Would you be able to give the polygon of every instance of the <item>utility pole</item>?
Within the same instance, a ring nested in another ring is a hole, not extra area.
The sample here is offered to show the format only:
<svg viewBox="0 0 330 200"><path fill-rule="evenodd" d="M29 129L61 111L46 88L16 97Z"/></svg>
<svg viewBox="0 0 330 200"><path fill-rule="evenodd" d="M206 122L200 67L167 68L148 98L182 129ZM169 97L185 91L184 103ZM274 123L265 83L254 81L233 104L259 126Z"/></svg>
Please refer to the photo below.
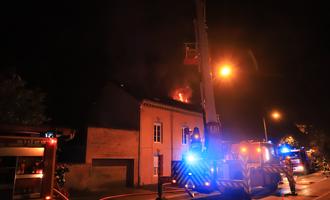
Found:
<svg viewBox="0 0 330 200"><path fill-rule="evenodd" d="M268 134L266 122L265 117L263 117L262 120L263 120L264 134L265 138L265 142L269 141L268 140Z"/></svg>
<svg viewBox="0 0 330 200"><path fill-rule="evenodd" d="M205 5L205 0L195 0L196 4L196 9L197 17L195 25L196 25L196 34L197 46L199 54L199 67L201 74L201 91L202 103L204 111L206 131L205 135L207 151L211 158L217 158L220 141L220 123L218 120L216 112L212 79L212 72L210 64L210 59L209 52L206 20Z"/></svg>
<svg viewBox="0 0 330 200"><path fill-rule="evenodd" d="M158 169L157 173L158 177L156 178L158 178L157 187L157 196L156 200L162 200L163 191L161 177L161 170L160 172L161 160L160 152L161 151L157 150L158 164Z"/></svg>

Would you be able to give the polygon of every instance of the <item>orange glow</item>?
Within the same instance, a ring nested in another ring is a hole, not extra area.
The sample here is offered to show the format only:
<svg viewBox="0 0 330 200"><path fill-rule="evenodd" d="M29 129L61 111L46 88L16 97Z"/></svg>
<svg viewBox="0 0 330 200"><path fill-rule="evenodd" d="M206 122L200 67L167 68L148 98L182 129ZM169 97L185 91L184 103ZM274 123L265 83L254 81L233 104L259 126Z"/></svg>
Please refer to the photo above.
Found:
<svg viewBox="0 0 330 200"><path fill-rule="evenodd" d="M51 198L51 196L46 196L45 198L46 200L50 200Z"/></svg>
<svg viewBox="0 0 330 200"><path fill-rule="evenodd" d="M178 93L179 99L181 102L185 102L185 100L182 93L180 92Z"/></svg>
<svg viewBox="0 0 330 200"><path fill-rule="evenodd" d="M239 62L231 55L225 55L218 59L214 62L212 64L214 67L213 71L214 77L212 77L216 80L221 81L230 81L237 78L237 73L239 72L237 66L239 66Z"/></svg>
<svg viewBox="0 0 330 200"><path fill-rule="evenodd" d="M55 138L49 138L49 142L48 140L49 144L54 145L57 143L57 139Z"/></svg>
<svg viewBox="0 0 330 200"><path fill-rule="evenodd" d="M261 148L259 146L257 149L258 154L259 153L261 152Z"/></svg>
<svg viewBox="0 0 330 200"><path fill-rule="evenodd" d="M271 116L272 118L277 120L281 118L281 114L277 111L275 111L271 113Z"/></svg>
<svg viewBox="0 0 330 200"><path fill-rule="evenodd" d="M191 95L192 97L192 92L191 88L187 86L187 87L178 88L173 91L171 97L172 95L172 99L185 103L189 103L190 101Z"/></svg>
<svg viewBox="0 0 330 200"><path fill-rule="evenodd" d="M225 65L220 68L219 69L219 76L224 78L229 77L232 73L232 69L229 65Z"/></svg>
<svg viewBox="0 0 330 200"><path fill-rule="evenodd" d="M242 153L246 153L247 152L247 148L245 147L241 147L241 149L240 149Z"/></svg>

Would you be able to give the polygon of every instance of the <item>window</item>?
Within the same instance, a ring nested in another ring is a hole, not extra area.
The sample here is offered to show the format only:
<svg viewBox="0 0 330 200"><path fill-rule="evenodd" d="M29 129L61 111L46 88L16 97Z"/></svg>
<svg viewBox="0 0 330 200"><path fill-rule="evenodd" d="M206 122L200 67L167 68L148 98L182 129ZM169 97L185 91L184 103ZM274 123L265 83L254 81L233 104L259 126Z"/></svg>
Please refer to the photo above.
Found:
<svg viewBox="0 0 330 200"><path fill-rule="evenodd" d="M154 123L154 130L153 139L155 143L162 143L162 124L160 123Z"/></svg>
<svg viewBox="0 0 330 200"><path fill-rule="evenodd" d="M154 176L158 176L158 156L154 156L153 159L153 174Z"/></svg>
<svg viewBox="0 0 330 200"><path fill-rule="evenodd" d="M185 127L182 127L181 129L182 139L182 144L187 144L188 138L189 138L189 134L186 133L188 132L184 130L189 128Z"/></svg>
<svg viewBox="0 0 330 200"><path fill-rule="evenodd" d="M161 177L163 174L163 155L154 155L153 160L153 174L154 176L158 176L159 173Z"/></svg>

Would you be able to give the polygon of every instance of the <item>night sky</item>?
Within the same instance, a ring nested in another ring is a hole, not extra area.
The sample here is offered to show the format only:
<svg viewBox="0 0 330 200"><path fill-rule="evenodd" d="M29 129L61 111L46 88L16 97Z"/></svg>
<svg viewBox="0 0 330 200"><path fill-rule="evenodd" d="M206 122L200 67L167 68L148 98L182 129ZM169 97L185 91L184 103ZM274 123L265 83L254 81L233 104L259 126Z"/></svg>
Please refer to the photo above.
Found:
<svg viewBox="0 0 330 200"><path fill-rule="evenodd" d="M195 15L194 0L149 0L112 0L94 2L66 1L62 2L34 1L11 2L1 6L1 68L5 71L14 70L27 82L29 87L38 87L47 93L46 103L48 107L47 113L52 119L53 124L76 127L86 123L89 108L97 98L101 89L107 82L112 81L123 83L125 87L133 89L149 96L168 96L174 88L189 86L193 89L192 103L199 104L198 75L196 67L183 65L184 49L183 43L194 41L193 19ZM217 110L220 115L225 134L262 136L262 123L261 118L274 108L283 111L284 119L278 124L269 123L270 127L303 122L327 129L330 113L330 99L328 94L330 35L329 16L326 4L300 1L243 1L235 1L207 0L207 20L210 51L213 65L224 60L230 60L238 71L230 82L216 82L214 89L216 98ZM258 63L256 68L251 52Z"/></svg>

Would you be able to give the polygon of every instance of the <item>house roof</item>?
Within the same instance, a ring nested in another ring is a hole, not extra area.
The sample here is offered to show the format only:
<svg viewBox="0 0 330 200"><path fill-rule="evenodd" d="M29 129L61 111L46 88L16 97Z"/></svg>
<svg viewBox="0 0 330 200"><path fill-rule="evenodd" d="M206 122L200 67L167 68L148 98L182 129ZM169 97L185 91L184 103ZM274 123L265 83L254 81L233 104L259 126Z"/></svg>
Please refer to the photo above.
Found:
<svg viewBox="0 0 330 200"><path fill-rule="evenodd" d="M190 111L200 113L204 112L203 111L202 106L200 105L189 103L184 103L173 99L168 96L161 96L163 97L157 96L153 96L142 91L134 90L133 90L121 83L112 81L111 83L120 88L127 93L133 97L138 101L141 103L146 100L149 101L165 105Z"/></svg>

